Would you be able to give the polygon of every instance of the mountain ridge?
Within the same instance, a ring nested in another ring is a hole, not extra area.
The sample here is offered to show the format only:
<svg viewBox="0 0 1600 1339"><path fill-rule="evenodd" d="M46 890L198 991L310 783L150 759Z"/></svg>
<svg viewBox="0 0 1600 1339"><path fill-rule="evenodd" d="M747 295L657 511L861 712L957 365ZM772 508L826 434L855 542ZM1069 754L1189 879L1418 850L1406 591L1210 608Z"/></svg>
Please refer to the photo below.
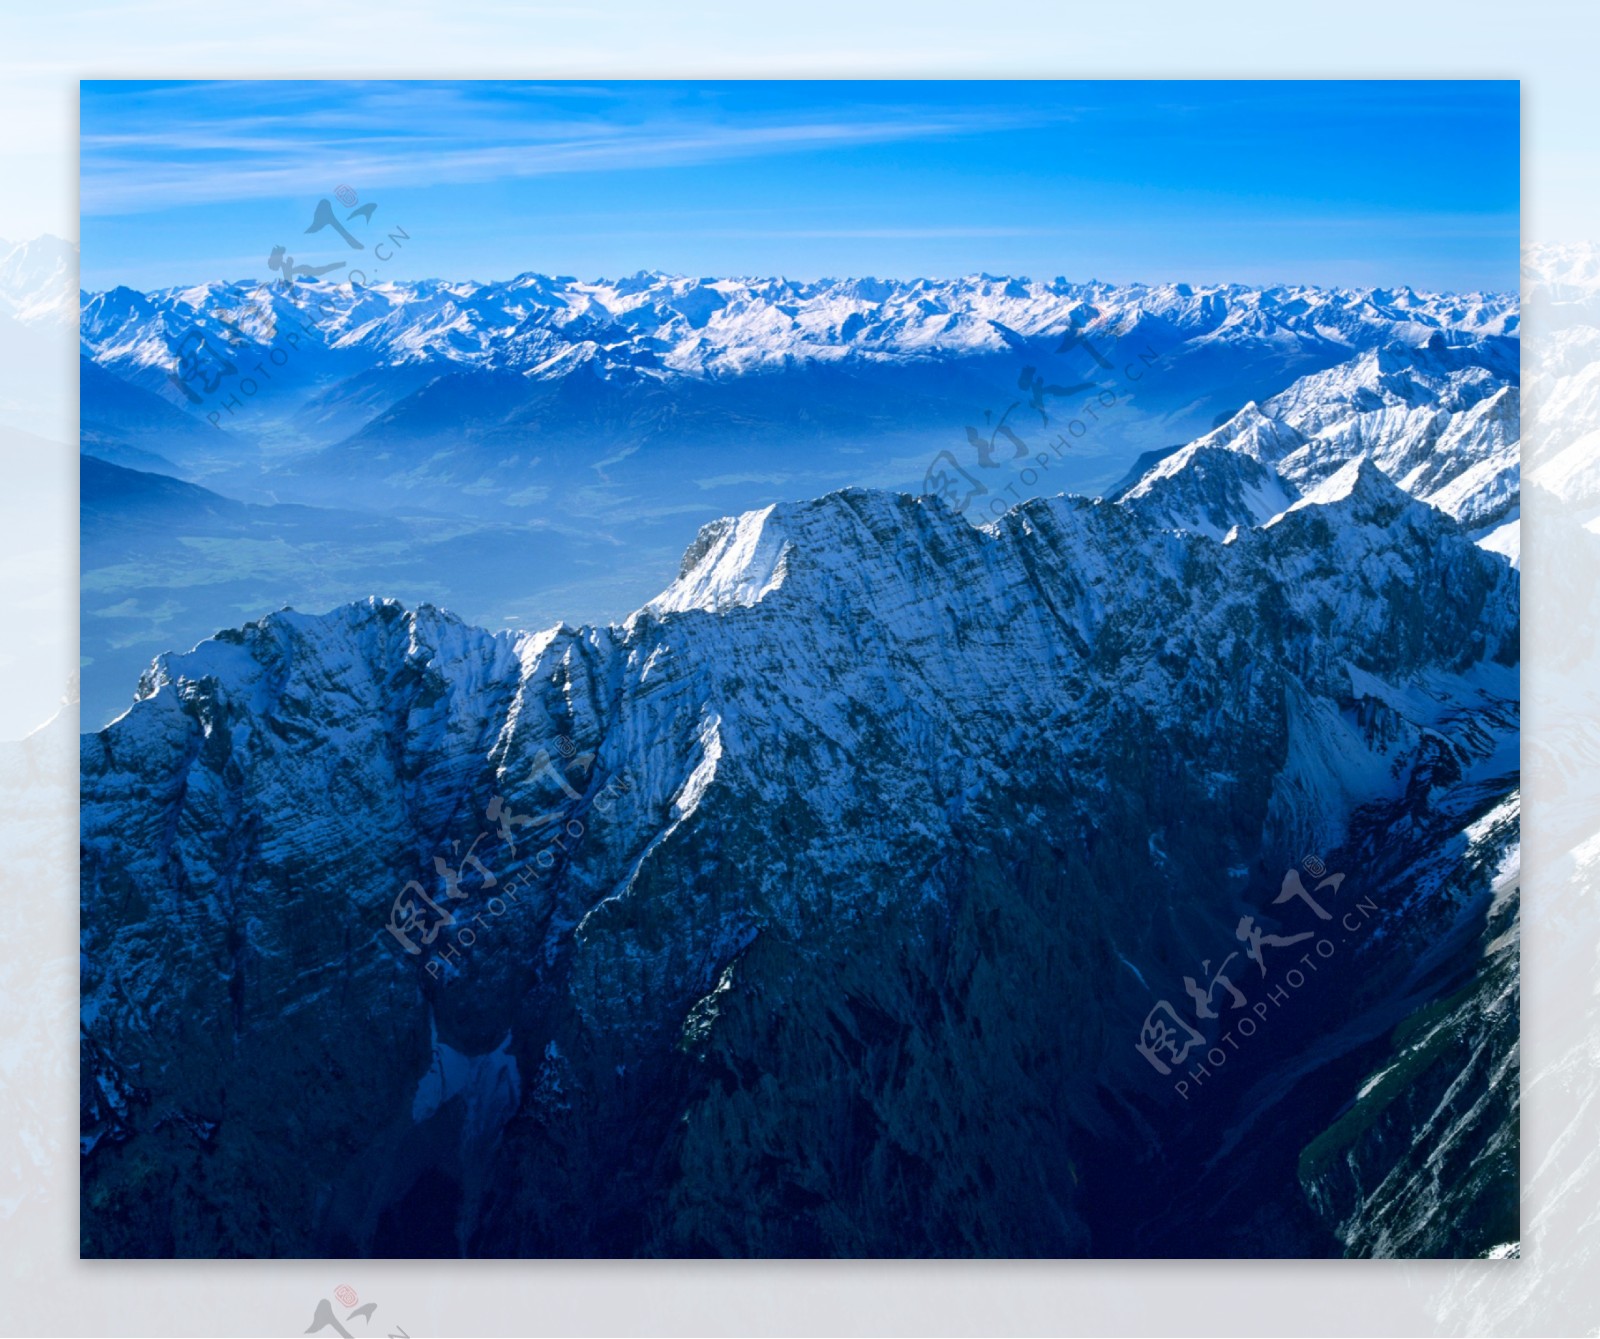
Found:
<svg viewBox="0 0 1600 1339"><path fill-rule="evenodd" d="M1436 294L1295 286L1262 289L1239 285L1052 283L981 276L939 281L815 281L696 279L658 275L641 284L563 279L534 275L498 283L407 281L353 287L316 282L297 285L207 284L115 297L122 292L81 294L85 345L102 364L142 371L164 356L159 340L174 341L191 324L217 339L225 337L210 312L238 308L247 313L231 334L253 350L265 349L278 325L325 337L328 348L385 347L393 364L430 359L511 368L533 377L569 372L555 361L576 356L611 371L631 370L642 375L743 373L790 358L934 357L950 351L1005 353L1019 339L1097 333L1118 338L1304 339L1312 343L1360 347L1381 331L1387 338L1419 341L1446 334L1461 338L1514 335L1519 323L1516 294ZM307 322L290 294L313 301L327 324ZM129 336L155 321L159 343Z"/></svg>
<svg viewBox="0 0 1600 1339"><path fill-rule="evenodd" d="M85 1253L120 1255L134 1239L179 1256L200 1249L221 1186L264 1208L260 1228L235 1221L223 1254L405 1254L405 1224L430 1202L451 1228L427 1248L462 1254L1094 1254L1140 1232L1080 1186L1084 1158L1156 1158L1179 1109L1131 1045L1151 997L1248 907L1259 917L1274 863L1352 844L1374 813L1409 815L1403 847L1417 859L1514 786L1517 574L1368 462L1356 461L1317 495L1226 542L1160 529L1134 507L1069 497L1031 500L977 529L937 500L853 488L707 527L686 554L676 593L616 625L493 634L376 599L321 616L278 614L155 665L126 717L83 739L87 1072L112 1096L87 1113ZM442 940L409 955L384 930L391 900L442 851L453 865L476 833L508 900L441 959ZM315 1148L348 1149L359 1119L366 1152L341 1170L308 1148L306 1176L270 1172L264 1144L286 1100ZM427 1073L453 1056L496 1087L421 1101ZM370 1116L289 1095L327 1091L330 1064L365 1091ZM1395 944L1424 934L1450 904L1411 901L1386 925ZM151 1176L169 1177L181 1200L161 1226L131 1208ZM571 835L561 850L494 827L549 811ZM175 990L193 1019L171 1041L142 1015ZM153 936L170 946L153 977L115 947ZM1379 993L1389 952L1377 938L1355 979ZM1337 1253L1308 1218L1292 1253ZM385 1047L346 1044L372 1027L394 1040ZM1108 897L1137 873L1138 906Z"/></svg>

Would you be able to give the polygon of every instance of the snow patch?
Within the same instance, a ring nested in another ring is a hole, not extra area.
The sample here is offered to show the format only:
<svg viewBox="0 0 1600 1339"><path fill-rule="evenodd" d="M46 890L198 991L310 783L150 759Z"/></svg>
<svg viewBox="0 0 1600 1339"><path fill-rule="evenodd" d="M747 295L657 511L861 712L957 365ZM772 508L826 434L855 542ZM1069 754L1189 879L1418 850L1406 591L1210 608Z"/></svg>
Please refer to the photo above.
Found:
<svg viewBox="0 0 1600 1339"><path fill-rule="evenodd" d="M770 521L776 504L721 523L720 533L667 590L647 607L661 614L694 610L713 612L728 608L754 605L783 583L792 544Z"/></svg>
<svg viewBox="0 0 1600 1339"><path fill-rule="evenodd" d="M416 1087L411 1113L413 1121L421 1124L454 1098L463 1096L467 1108L462 1137L469 1142L497 1134L517 1108L522 1090L516 1059L510 1052L512 1037L510 1031L495 1050L471 1057L438 1040L436 1026L432 1026L432 1061Z"/></svg>
<svg viewBox="0 0 1600 1339"><path fill-rule="evenodd" d="M1497 528L1477 541L1480 548L1504 556L1512 567L1520 570L1520 520L1513 520Z"/></svg>

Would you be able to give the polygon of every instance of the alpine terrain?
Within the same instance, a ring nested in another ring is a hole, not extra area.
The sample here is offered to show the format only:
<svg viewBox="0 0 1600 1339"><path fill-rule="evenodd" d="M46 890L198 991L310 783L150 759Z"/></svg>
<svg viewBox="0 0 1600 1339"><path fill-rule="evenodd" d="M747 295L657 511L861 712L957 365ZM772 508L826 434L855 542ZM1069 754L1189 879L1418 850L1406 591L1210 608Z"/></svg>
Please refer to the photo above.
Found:
<svg viewBox="0 0 1600 1339"><path fill-rule="evenodd" d="M213 291L84 295L85 655L100 655L156 590L188 592L130 646L169 642L82 739L82 1248L85 1256L1424 1256L1504 1255L1518 1243L1519 387L1515 296L957 281L692 281L645 275L607 286L560 279L327 289L329 317L287 345L282 292L228 360L282 367L248 426L162 393L185 331L217 302ZM456 554L481 614L520 589L582 604L568 561L633 609L492 632L406 591L418 543ZM176 583L156 551L178 534L194 579ZM310 600L262 599L258 559ZM392 565L338 565L367 543Z"/></svg>

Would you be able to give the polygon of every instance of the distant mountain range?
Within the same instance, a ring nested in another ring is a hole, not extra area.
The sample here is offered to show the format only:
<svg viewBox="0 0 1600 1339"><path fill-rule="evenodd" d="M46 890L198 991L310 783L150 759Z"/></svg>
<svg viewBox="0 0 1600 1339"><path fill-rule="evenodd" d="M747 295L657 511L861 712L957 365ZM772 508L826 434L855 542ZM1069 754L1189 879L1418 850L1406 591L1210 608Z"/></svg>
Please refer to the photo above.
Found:
<svg viewBox="0 0 1600 1339"><path fill-rule="evenodd" d="M739 376L810 362L936 362L1015 349L1020 341L1058 338L1068 329L1161 345L1182 341L1229 348L1259 340L1332 354L1394 341L1419 342L1436 332L1459 338L1517 334L1518 306L1515 294L1437 295L1403 290L1078 283L978 276L959 280L791 282L787 280L689 279L642 273L624 281L587 283L533 274L489 284L430 281L354 287L307 280L294 285L205 284L144 294L125 288L83 295L82 333L89 351L111 369L158 389L179 343L192 327L224 343L243 333L245 353L267 349L278 332L309 327L313 354L386 367L453 364L557 380L588 364L607 377Z"/></svg>
<svg viewBox="0 0 1600 1339"><path fill-rule="evenodd" d="M322 608L375 593L443 603L472 621L495 625L618 619L652 597L704 519L855 486L945 492L976 522L1032 496L1145 488L1162 497L1174 524L1199 524L1219 503L1198 494L1179 498L1154 463L1223 446L1222 477L1185 469L1183 485L1240 495L1276 478L1250 514L1258 517L1355 457L1370 456L1403 487L1462 516L1485 542L1509 549L1516 509L1518 307L1514 295L1215 286L1044 283L1000 278L905 282L682 279L648 274L609 284L530 275L499 284L205 285L145 294L126 289L83 295L82 449L114 465L174 476L267 509L253 515L251 536L273 580L253 584L238 563L195 569L155 597L149 548L104 505L94 520L95 568L87 568L85 713L101 721L123 708L141 665L266 607ZM328 569L352 510L392 519L395 545L372 547L331 582ZM518 532L527 562L466 560ZM319 541L302 513L274 513L277 502L329 512ZM167 518L175 545L198 538L177 506Z"/></svg>
<svg viewBox="0 0 1600 1339"><path fill-rule="evenodd" d="M897 475L853 482L920 483L929 451L965 446L964 427L987 431L1012 403L1026 401L1011 426L1025 437L1055 437L1103 387L1138 412L1104 415L1073 439L1072 488L1109 484L1136 452L1189 441L1243 405L1379 346L1427 344L1505 349L1519 323L1515 295L1424 295L1403 291L1043 283L999 278L905 282L682 279L647 273L610 284L528 274L504 283L205 285L145 294L126 289L83 295L83 350L103 369L249 438L271 432L293 462L276 480L289 489L346 477L360 462L367 484L410 498L461 495L515 508L519 493L573 471L591 486L651 477L664 454L692 472L712 446L746 469L797 473L796 448L867 450L862 467Z"/></svg>

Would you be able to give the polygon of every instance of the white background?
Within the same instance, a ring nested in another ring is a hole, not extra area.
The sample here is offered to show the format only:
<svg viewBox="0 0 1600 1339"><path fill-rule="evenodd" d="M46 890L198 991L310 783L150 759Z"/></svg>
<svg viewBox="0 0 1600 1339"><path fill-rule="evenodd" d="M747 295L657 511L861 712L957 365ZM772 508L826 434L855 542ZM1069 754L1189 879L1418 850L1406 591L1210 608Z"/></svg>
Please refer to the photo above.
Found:
<svg viewBox="0 0 1600 1339"><path fill-rule="evenodd" d="M822 1333L1373 1334L1600 1332L1600 1092L1596 1061L1596 883L1583 850L1537 840L1546 815L1584 811L1600 833L1600 773L1574 725L1588 710L1579 681L1599 678L1591 664L1544 676L1573 628L1600 626L1596 581L1541 614L1539 584L1568 558L1526 519L1528 840L1524 942L1524 1260L1475 1264L1366 1262L1022 1263L80 1262L77 1258L75 724L6 754L0 773L0 1239L0 1331L16 1334L300 1334L319 1300L343 1282L378 1306L370 1332L421 1335ZM1112 78L1429 76L1517 78L1524 82L1524 243L1600 239L1596 7L1571 3L1343 3L1300 14L1279 3L967 4L821 0L760 11L751 3L612 0L604 5L344 0L60 5L38 12L7 0L0 58L0 237L76 236L78 78L775 76ZM46 420L45 441L6 439L0 518L0 719L40 722L57 710L77 655L76 351L67 340L48 375L28 386ZM1530 377L1545 356L1531 331L1524 358ZM1562 412L1594 414L1600 430L1600 403L1572 401Z"/></svg>

